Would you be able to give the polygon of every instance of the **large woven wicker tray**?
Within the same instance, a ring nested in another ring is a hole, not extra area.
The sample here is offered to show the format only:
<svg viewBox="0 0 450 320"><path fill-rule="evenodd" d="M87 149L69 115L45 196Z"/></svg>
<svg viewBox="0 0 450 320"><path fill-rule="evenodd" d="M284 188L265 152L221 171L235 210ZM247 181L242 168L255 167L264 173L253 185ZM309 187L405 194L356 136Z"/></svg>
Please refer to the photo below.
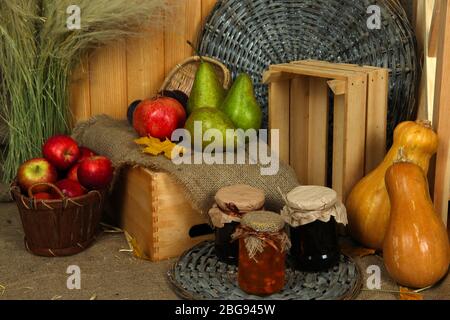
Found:
<svg viewBox="0 0 450 320"><path fill-rule="evenodd" d="M415 119L416 109L415 99L419 74L419 66L416 50L416 43L413 31L404 9L397 0L218 0L204 27L200 40L199 49L202 54L217 58L228 66L234 78L239 72L248 72L256 83L255 91L266 115L265 119L267 124L267 87L261 83L262 74L270 65L308 59L369 65L391 69L390 77L388 137L391 137L395 127L400 121ZM368 20L371 15L367 13L369 6L377 4L381 10L381 29L368 29Z"/></svg>
<svg viewBox="0 0 450 320"><path fill-rule="evenodd" d="M248 295L239 289L237 282L237 268L220 262L215 255L213 242L203 242L181 256L168 273L168 279L177 295L183 299L192 300L254 300L258 299L269 300L348 300L356 297L361 288L362 276L358 267L352 259L342 256L340 264L328 272L318 273L305 273L293 270L289 268L286 272L286 285L283 292L264 298Z"/></svg>

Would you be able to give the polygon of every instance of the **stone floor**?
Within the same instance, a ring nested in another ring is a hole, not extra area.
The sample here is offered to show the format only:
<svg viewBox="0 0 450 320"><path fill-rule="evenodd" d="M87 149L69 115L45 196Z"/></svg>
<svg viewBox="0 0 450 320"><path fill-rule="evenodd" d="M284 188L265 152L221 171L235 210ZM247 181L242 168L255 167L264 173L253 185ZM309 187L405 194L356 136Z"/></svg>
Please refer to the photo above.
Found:
<svg viewBox="0 0 450 320"><path fill-rule="evenodd" d="M0 204L0 299L35 299L87 300L93 298L100 300L122 300L126 299L135 300L165 300L178 299L172 291L166 279L166 273L173 261L167 261L159 263L152 263L135 259L130 253L121 251L129 248L122 234L105 234L88 250L74 257L62 258L43 258L30 255L24 248L23 233L18 213L14 204ZM380 257L373 256L357 260L362 270L367 270L367 266L374 265L380 266L382 273L382 289L388 291L399 291L398 287L389 280ZM424 294L426 299L450 299L450 277L440 285ZM68 268L73 265L79 266L81 271L81 290L67 290L67 280L70 275L66 273ZM394 300L400 296L396 293L362 291L358 299L373 299ZM368 275L364 275L366 284Z"/></svg>

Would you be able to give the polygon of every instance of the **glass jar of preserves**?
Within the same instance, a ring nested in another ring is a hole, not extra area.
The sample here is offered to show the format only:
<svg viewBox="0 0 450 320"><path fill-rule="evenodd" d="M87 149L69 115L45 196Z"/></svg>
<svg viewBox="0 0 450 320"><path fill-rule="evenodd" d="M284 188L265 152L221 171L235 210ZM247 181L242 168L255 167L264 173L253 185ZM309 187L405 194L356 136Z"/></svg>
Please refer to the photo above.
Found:
<svg viewBox="0 0 450 320"><path fill-rule="evenodd" d="M217 257L224 263L237 265L239 257L239 247L238 243L232 241L232 237L240 223L241 219L246 213L263 209L265 201L265 195L264 191L247 185L237 185L223 188L218 191L215 197L215 204L209 212L210 219L215 229L215 249Z"/></svg>
<svg viewBox="0 0 450 320"><path fill-rule="evenodd" d="M244 216L232 239L239 240L239 257L238 282L241 289L248 294L260 296L268 296L281 291L285 285L285 266L286 254L290 247L290 241L284 229L285 223L280 215L270 212L252 212Z"/></svg>
<svg viewBox="0 0 450 320"><path fill-rule="evenodd" d="M295 266L298 270L310 272L318 272L327 270L335 266L340 261L340 252L337 233L337 223L347 224L347 216L345 207L337 198L337 193L333 190L325 187L309 186L303 186L292 190L285 198L286 205L282 211L282 215L285 220L290 226L290 233L292 244L291 253Z"/></svg>

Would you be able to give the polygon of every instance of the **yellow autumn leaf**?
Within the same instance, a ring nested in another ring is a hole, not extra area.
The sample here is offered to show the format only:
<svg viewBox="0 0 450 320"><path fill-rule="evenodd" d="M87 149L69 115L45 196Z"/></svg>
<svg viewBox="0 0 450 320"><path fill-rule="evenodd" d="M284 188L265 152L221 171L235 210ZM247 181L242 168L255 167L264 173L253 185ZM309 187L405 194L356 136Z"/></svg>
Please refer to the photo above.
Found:
<svg viewBox="0 0 450 320"><path fill-rule="evenodd" d="M409 289L404 287L400 287L400 300L424 300L424 298L422 294L415 292Z"/></svg>
<svg viewBox="0 0 450 320"><path fill-rule="evenodd" d="M134 140L135 143L139 145L147 145L151 144L152 140L148 137L144 137L142 138L141 138Z"/></svg>
<svg viewBox="0 0 450 320"><path fill-rule="evenodd" d="M176 147L177 152L179 152L175 154L179 154L184 152L184 149L167 139L163 142L156 138L150 136L148 137L140 138L135 140L135 143L141 146L144 146L143 152L150 155L157 156L163 154L167 158L171 160L172 158L173 151Z"/></svg>
<svg viewBox="0 0 450 320"><path fill-rule="evenodd" d="M143 151L143 152L151 155L156 156L160 155L162 152L163 151L159 149L152 146L150 146L146 147Z"/></svg>
<svg viewBox="0 0 450 320"><path fill-rule="evenodd" d="M176 145L169 140L167 138L164 142L160 142L159 144L163 150L171 147L173 148L174 145Z"/></svg>

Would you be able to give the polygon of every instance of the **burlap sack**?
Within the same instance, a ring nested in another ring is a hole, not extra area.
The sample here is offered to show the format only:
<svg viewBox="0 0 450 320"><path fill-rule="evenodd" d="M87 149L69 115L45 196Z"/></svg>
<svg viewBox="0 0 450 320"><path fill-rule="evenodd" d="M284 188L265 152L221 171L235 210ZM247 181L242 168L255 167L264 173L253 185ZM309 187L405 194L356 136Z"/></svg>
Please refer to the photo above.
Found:
<svg viewBox="0 0 450 320"><path fill-rule="evenodd" d="M132 127L125 121L114 120L107 116L102 115L80 124L74 129L73 136L80 144L89 148L102 155L109 157L117 168L116 175L126 166L141 166L156 171L166 172L170 174L184 187L187 198L192 202L193 207L206 214L213 204L216 192L222 187L239 184L247 184L264 190L266 194L266 209L279 212L283 205L283 199L277 190L278 186L285 194L299 185L298 181L294 172L289 166L281 164L279 172L276 176L261 176L259 165L177 165L162 156L156 157L142 153L140 148L133 141L138 137Z"/></svg>

